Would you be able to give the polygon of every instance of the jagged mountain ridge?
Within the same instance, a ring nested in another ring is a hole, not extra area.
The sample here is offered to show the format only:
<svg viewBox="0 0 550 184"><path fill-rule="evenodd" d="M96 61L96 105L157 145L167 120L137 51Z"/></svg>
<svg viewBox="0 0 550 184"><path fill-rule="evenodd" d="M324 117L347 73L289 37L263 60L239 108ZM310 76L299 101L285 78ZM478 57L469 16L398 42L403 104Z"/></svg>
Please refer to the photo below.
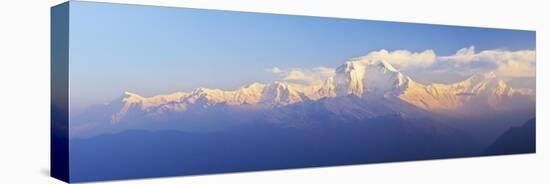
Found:
<svg viewBox="0 0 550 184"><path fill-rule="evenodd" d="M256 83L249 84L232 91L217 89L199 88L191 92L179 92L171 94L148 97L143 97L137 94L126 92L119 98L106 105L113 111L109 120L114 123L121 121L130 113L145 113L160 114L168 112L184 112L191 108L206 108L216 105L241 106L255 106L267 108L280 107L303 102L350 95L356 96L368 101L386 101L390 103L401 101L421 109L431 112L443 113L448 112L453 113L471 110L476 106L488 107L495 110L502 110L506 108L503 104L517 96L527 97L534 100L534 92L528 88L516 89L511 87L493 73L477 74L463 81L450 84L420 84L396 69L390 64L382 60L373 61L369 60L353 59L338 67L334 76L311 84L300 84L278 81L266 84Z"/></svg>

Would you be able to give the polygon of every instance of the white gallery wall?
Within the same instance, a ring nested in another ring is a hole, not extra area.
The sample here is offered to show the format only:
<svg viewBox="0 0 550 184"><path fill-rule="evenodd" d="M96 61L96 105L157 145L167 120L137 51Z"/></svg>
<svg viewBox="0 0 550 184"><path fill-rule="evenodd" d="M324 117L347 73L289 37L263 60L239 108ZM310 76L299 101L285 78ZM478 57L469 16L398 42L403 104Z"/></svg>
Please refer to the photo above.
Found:
<svg viewBox="0 0 550 184"><path fill-rule="evenodd" d="M541 0L491 1L461 0L448 1L428 0L390 0L368 1L334 0L295 0L291 1L273 0L103 0L99 2L111 2L199 8L316 16L440 24L500 28L537 30L537 154L407 162L319 168L209 175L152 179L118 181L113 183L285 183L462 183L549 183L550 157L550 127L547 122L550 118L550 82L544 82L550 78L550 45L550 30L548 5ZM0 1L0 183L63 183L49 177L49 105L50 6L65 2L61 0L35 0L19 1Z"/></svg>

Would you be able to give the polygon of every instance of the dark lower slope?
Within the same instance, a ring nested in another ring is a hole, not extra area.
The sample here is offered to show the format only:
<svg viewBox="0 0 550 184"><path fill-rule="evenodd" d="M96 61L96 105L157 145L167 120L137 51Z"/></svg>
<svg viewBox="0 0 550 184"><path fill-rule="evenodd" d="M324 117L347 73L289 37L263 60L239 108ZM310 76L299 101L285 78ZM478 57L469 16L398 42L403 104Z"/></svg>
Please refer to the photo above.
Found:
<svg viewBox="0 0 550 184"><path fill-rule="evenodd" d="M386 118L372 119L367 122L341 122L337 123L321 122L322 128L311 129L303 128L285 128L268 126L256 127L242 127L229 131L213 133L190 133L178 131L129 131L83 139L75 139L71 141L71 181L87 181L201 174L310 167L357 164L417 160L478 156L480 151L479 147L465 135L430 122L408 122L394 116Z"/></svg>
<svg viewBox="0 0 550 184"><path fill-rule="evenodd" d="M511 128L503 134L489 147L485 153L487 155L496 155L511 154L532 153L536 152L536 122L535 117L520 126Z"/></svg>

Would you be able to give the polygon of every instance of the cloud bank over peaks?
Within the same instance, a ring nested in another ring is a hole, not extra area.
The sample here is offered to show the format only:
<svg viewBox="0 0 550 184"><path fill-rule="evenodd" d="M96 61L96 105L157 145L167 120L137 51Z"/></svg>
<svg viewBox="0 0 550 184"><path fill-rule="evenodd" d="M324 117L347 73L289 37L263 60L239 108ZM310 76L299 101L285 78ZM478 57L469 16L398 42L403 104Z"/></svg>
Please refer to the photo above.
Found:
<svg viewBox="0 0 550 184"><path fill-rule="evenodd" d="M536 71L535 69L536 65L536 50L528 50L510 51L502 49L490 50L485 50L477 53L474 46L469 46L471 47L459 49L454 55L437 57L438 62L446 62L452 64L447 68L457 70L463 70L463 73L467 73L468 70L481 69L487 71L493 71L497 76L505 78L518 77L535 77Z"/></svg>
<svg viewBox="0 0 550 184"><path fill-rule="evenodd" d="M384 50L372 51L363 56L350 59L348 62L352 62L357 66L366 65L378 62L388 63L397 70L413 77L424 83L449 83L463 80L471 76L476 74L493 72L498 78L509 80L515 78L534 78L536 73L536 50L525 50L511 51L503 49L485 50L477 52L474 46L458 49L455 54L446 56L438 56L434 50L429 49L419 52L414 52L407 50L396 50L392 51ZM335 75L335 68L325 67L319 67L308 69L295 68L285 69L278 67L272 67L269 71L279 76L282 81L299 84L309 84L325 80Z"/></svg>
<svg viewBox="0 0 550 184"><path fill-rule="evenodd" d="M379 61L384 61L401 70L404 70L412 68L422 68L430 66L436 61L436 55L434 51L430 49L431 50L427 50L420 52L413 52L406 50L401 50L389 51L382 49L383 50L369 52L367 55L353 59L354 60L365 63L369 63Z"/></svg>

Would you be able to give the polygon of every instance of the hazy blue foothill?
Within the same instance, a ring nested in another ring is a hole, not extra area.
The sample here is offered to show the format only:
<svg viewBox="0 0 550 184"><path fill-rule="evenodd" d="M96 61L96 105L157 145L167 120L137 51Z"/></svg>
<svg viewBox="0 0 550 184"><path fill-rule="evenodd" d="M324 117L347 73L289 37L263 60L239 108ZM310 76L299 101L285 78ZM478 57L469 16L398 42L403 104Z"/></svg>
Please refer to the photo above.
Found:
<svg viewBox="0 0 550 184"><path fill-rule="evenodd" d="M71 141L71 177L76 181L100 180L198 174L310 167L416 160L476 156L480 153L481 147L466 135L431 122L408 122L397 117L387 117L363 122L346 122L354 125L343 126L330 122L316 122L323 128L306 129L283 128L270 126L240 127L232 131L204 133L191 133L180 131L158 131L130 130L115 134L105 135L87 139L75 139Z"/></svg>
<svg viewBox="0 0 550 184"><path fill-rule="evenodd" d="M534 118L518 126L512 127L507 131L500 136L494 143L487 148L486 153L488 155L496 155L513 154L528 153L532 153L536 152L536 122Z"/></svg>

